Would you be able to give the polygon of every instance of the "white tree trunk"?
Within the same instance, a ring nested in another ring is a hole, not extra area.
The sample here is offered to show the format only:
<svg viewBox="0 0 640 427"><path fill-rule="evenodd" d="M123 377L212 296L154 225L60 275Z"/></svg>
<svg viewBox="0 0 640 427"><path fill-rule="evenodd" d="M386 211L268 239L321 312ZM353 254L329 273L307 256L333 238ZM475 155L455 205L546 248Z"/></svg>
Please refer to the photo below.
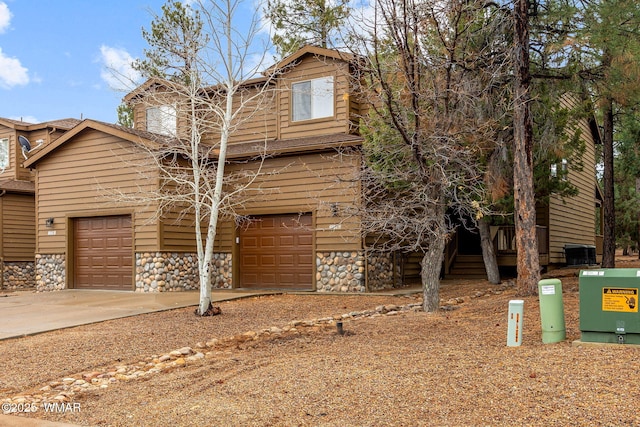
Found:
<svg viewBox="0 0 640 427"><path fill-rule="evenodd" d="M200 272L200 295L199 314L202 315L207 311L211 303L211 262L213 258L213 254L214 244L217 232L217 227L222 199L222 194L227 148L233 116L233 99L235 91L233 85L230 84L227 89L225 114L221 130L219 153L217 161L216 181L211 202L205 249L203 254L198 253ZM203 245L199 244L199 248Z"/></svg>

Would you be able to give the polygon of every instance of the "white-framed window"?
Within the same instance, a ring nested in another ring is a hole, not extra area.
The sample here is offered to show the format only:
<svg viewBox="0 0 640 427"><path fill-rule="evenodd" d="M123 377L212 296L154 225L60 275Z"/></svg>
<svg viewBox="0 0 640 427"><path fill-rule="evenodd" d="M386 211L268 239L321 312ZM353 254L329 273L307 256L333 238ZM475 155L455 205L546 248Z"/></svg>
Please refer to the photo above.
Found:
<svg viewBox="0 0 640 427"><path fill-rule="evenodd" d="M299 121L331 117L334 115L334 80L333 76L328 76L320 78L299 82L292 84L292 121Z"/></svg>
<svg viewBox="0 0 640 427"><path fill-rule="evenodd" d="M169 136L176 136L177 125L176 114L176 109L174 105L162 105L155 107L150 107L146 109L146 125L147 131Z"/></svg>
<svg viewBox="0 0 640 427"><path fill-rule="evenodd" d="M551 176L555 178L559 176L559 171L561 171L563 180L566 180L568 169L568 160L566 159L562 159L560 163L555 164L551 164Z"/></svg>
<svg viewBox="0 0 640 427"><path fill-rule="evenodd" d="M7 138L0 138L0 172L3 172L7 167L8 169L10 161L9 158L9 139Z"/></svg>

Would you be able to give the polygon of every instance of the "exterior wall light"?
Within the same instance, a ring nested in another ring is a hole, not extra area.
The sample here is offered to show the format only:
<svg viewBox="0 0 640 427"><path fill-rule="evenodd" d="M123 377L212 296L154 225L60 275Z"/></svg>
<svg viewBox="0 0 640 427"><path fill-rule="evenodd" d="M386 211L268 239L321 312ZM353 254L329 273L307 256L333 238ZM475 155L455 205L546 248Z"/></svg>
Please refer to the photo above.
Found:
<svg viewBox="0 0 640 427"><path fill-rule="evenodd" d="M54 222L54 218L47 218L45 222L46 227L53 227Z"/></svg>

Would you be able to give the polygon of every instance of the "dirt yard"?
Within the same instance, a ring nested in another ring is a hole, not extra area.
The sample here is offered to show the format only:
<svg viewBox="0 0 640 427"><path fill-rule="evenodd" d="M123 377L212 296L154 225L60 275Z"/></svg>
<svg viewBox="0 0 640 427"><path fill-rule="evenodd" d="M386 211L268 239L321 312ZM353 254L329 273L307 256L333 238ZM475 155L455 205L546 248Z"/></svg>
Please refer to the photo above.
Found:
<svg viewBox="0 0 640 427"><path fill-rule="evenodd" d="M640 425L638 374L640 370L640 348L628 346L603 347L571 345L579 336L577 269L558 269L547 276L562 279L567 337L566 342L542 345L538 297L525 297L524 335L521 347L506 347L508 301L516 297L512 284L496 286L476 281L444 282L441 289L442 311L433 315L419 311L420 293L401 296L368 296L280 295L221 303L222 315L198 319L190 308L146 315L0 342L3 372L0 378L0 400L27 416L91 426L416 426L609 426ZM618 267L640 266L636 259L619 259ZM342 321L343 333L339 333L335 322Z"/></svg>

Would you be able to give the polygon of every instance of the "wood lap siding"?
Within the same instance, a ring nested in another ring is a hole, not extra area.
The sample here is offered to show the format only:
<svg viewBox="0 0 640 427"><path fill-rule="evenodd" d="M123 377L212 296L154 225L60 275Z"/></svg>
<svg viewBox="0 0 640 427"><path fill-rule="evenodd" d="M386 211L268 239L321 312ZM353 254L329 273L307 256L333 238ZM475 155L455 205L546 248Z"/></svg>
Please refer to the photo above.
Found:
<svg viewBox="0 0 640 427"><path fill-rule="evenodd" d="M135 193L142 192L157 185L157 172L144 153L134 150L134 145L98 131L89 129L76 136L74 140L58 148L55 156L45 158L38 163L37 191L38 219L38 252L43 254L64 253L66 245L67 225L66 218L85 216L100 216L115 212L126 211L130 212L134 209L130 203L118 202L107 193L113 189ZM133 225L135 232L134 251L158 250L157 226L148 220L155 212L155 204L149 206L136 208ZM54 218L54 228L45 228L44 224L46 218ZM137 172L146 169L148 178L143 179Z"/></svg>
<svg viewBox="0 0 640 427"><path fill-rule="evenodd" d="M331 59L324 59L311 56L304 59L292 70L284 74L279 84L279 96L278 109L280 128L279 139L297 138L345 132L349 132L349 111L350 99L342 97L345 93L349 93L348 66L344 63ZM335 85L334 98L335 118L301 121L297 122L291 122L291 84L295 82L309 80L333 75Z"/></svg>
<svg viewBox="0 0 640 427"><path fill-rule="evenodd" d="M578 244L595 245L595 190L596 186L595 155L595 144L587 121L583 119L578 124L581 136L586 142L585 152L582 159L584 166L582 171L570 171L568 178L571 183L577 187L579 192L577 196L563 199L557 196L552 196L549 207L549 240L550 262L557 263L565 263L564 244ZM564 106L568 105L566 100Z"/></svg>
<svg viewBox="0 0 640 427"><path fill-rule="evenodd" d="M245 193L242 214L253 215L263 215L281 213L315 213L315 251L358 250L361 246L358 230L359 222L346 214L359 200L359 185L352 181L359 158L355 155L338 157L334 151L323 154L313 154L266 159L259 175ZM256 171L259 165L230 165L227 170L231 172L238 169ZM338 214L335 217L330 205L337 204ZM232 243L225 232L226 246Z"/></svg>
<svg viewBox="0 0 640 427"><path fill-rule="evenodd" d="M249 102L245 101L246 97L254 95L261 89L259 88L245 91L241 91L234 99L234 108L240 108L240 102L246 102L239 117L235 122L233 131L230 138L230 144L249 141L261 141L274 139L276 135L277 116L273 113L276 107L275 100L275 91L271 88L264 92L264 96L260 96ZM211 143L219 143L219 139L214 139Z"/></svg>
<svg viewBox="0 0 640 427"><path fill-rule="evenodd" d="M2 248L4 261L33 261L35 249L35 206L34 197L29 195L13 194L6 194L0 198L2 212Z"/></svg>

